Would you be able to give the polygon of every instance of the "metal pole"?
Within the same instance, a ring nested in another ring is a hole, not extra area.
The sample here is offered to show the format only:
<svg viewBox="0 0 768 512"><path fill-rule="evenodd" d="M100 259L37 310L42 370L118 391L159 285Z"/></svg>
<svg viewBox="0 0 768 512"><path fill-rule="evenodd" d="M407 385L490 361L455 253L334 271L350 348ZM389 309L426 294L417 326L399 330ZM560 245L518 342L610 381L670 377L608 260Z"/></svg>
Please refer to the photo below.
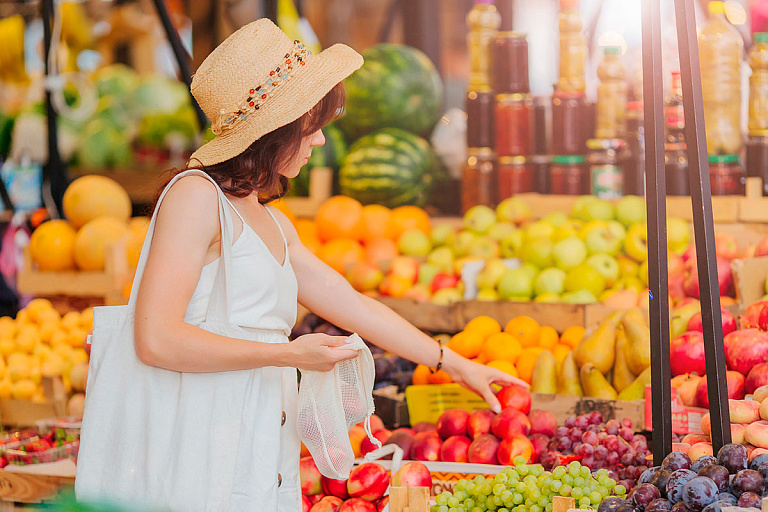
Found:
<svg viewBox="0 0 768 512"><path fill-rule="evenodd" d="M440 27L440 21L441 5L440 0L407 0L400 3L403 22L405 44L418 48L426 54L440 72L442 71L441 60Z"/></svg>
<svg viewBox="0 0 768 512"><path fill-rule="evenodd" d="M277 21L278 1L276 0L263 0L263 7L264 16L272 21L277 25Z"/></svg>
<svg viewBox="0 0 768 512"><path fill-rule="evenodd" d="M703 331L704 336L712 443L715 454L723 445L731 442L730 423L718 279L705 129L700 67L693 0L675 0L675 10L683 91L685 122L685 135L688 148L689 174L697 259Z"/></svg>
<svg viewBox="0 0 768 512"><path fill-rule="evenodd" d="M644 120L646 138L645 155L647 226L649 288L651 295L649 306L651 340L653 451L654 465L659 465L672 448L671 383L670 353L669 307L667 255L666 204L666 186L664 170L664 130L662 60L660 10L660 0L644 0L642 4L642 42L643 64Z"/></svg>

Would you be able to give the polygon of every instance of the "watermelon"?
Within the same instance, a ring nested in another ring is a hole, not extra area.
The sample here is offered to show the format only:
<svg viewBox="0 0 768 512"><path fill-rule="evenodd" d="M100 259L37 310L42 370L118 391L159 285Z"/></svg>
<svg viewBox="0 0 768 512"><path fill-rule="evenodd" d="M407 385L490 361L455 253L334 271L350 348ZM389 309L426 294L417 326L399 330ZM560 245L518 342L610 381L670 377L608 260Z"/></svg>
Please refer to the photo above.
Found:
<svg viewBox="0 0 768 512"><path fill-rule="evenodd" d="M384 127L400 128L419 135L427 135L440 117L443 98L443 84L435 67L426 55L417 49L402 45L385 43L377 45L363 52L365 64L345 81L346 97L345 114L339 121L340 127L351 141Z"/></svg>
<svg viewBox="0 0 768 512"><path fill-rule="evenodd" d="M15 117L4 113L0 110L0 161L6 158L11 146L11 137L15 120Z"/></svg>
<svg viewBox="0 0 768 512"><path fill-rule="evenodd" d="M351 147L340 170L339 179L341 193L356 199L364 204L380 204L391 208L408 204L421 206L426 203L432 183L434 170L437 166L437 159L430 145L425 139L399 128L384 128L357 140Z"/></svg>
<svg viewBox="0 0 768 512"><path fill-rule="evenodd" d="M324 135L326 140L324 146L313 148L312 153L307 163L302 168L298 176L292 181L291 188L291 195L298 196L309 196L309 177L311 169L317 167L327 167L332 169L334 173L334 186L336 186L338 179L338 173L343 159L347 153L347 146L344 136L334 123L330 123L322 129Z"/></svg>

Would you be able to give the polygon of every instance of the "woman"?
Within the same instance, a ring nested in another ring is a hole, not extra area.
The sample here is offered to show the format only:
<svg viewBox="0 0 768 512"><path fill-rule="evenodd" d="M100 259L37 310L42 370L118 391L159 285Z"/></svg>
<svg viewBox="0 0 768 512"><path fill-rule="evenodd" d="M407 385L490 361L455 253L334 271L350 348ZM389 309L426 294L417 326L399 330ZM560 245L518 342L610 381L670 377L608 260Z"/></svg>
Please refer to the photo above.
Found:
<svg viewBox="0 0 768 512"><path fill-rule="evenodd" d="M497 411L499 406L490 384L524 383L499 371L466 360L419 331L382 304L355 291L346 280L305 249L287 217L266 203L281 196L310 156L312 148L325 143L320 128L338 114L343 106L342 80L362 65L362 58L350 48L339 44L313 57L298 41L293 42L268 20L255 21L233 34L204 61L192 82L191 91L212 122L217 137L194 153L187 168L203 170L217 185L195 170L175 179L158 206L154 235L138 293L135 312L135 349L143 364L179 372L198 373L252 371L253 386L243 408L233 485L223 508L204 506L201 510L300 510L299 441L295 427L297 387L295 370L329 371L340 361L357 356L356 351L342 349L345 339L314 333L289 342L287 337L295 321L297 300L311 311L381 347L420 364L443 368L457 381L482 395ZM211 287L219 264L221 238L216 185L226 194L233 235L230 295L229 323L263 334L255 341L222 336L197 327L204 319Z"/></svg>

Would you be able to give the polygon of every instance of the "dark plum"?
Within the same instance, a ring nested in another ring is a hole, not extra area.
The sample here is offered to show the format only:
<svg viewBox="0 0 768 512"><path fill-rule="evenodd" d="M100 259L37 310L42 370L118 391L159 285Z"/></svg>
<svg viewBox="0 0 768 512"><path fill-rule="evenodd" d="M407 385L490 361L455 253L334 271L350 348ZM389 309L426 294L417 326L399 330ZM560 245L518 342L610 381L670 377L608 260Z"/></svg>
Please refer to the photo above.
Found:
<svg viewBox="0 0 768 512"><path fill-rule="evenodd" d="M737 505L744 508L761 508L761 496L752 492L744 492L739 498Z"/></svg>
<svg viewBox="0 0 768 512"><path fill-rule="evenodd" d="M693 471L698 473L703 467L710 465L717 465L717 459L712 455L705 455L700 457L694 461L691 468Z"/></svg>
<svg viewBox="0 0 768 512"><path fill-rule="evenodd" d="M661 497L661 494L659 490L656 486L649 483L641 483L632 490L631 497L633 503L639 508L644 509L652 501Z"/></svg>
<svg viewBox="0 0 768 512"><path fill-rule="evenodd" d="M665 470L660 470L655 473L650 482L652 484L656 486L660 490L662 497L666 497L666 485L672 472Z"/></svg>
<svg viewBox="0 0 768 512"><path fill-rule="evenodd" d="M627 491L629 491L633 489L633 488L636 484L634 480L626 479L621 480L617 481L617 484L623 485Z"/></svg>
<svg viewBox="0 0 768 512"><path fill-rule="evenodd" d="M615 510L615 512L636 512L637 510L634 505L630 502L626 501L618 506Z"/></svg>
<svg viewBox="0 0 768 512"><path fill-rule="evenodd" d="M744 469L747 469L748 461L748 455L746 447L743 445L734 443L730 443L725 445L718 451L717 456L718 464L725 467L729 472L731 474L735 474Z"/></svg>
<svg viewBox="0 0 768 512"><path fill-rule="evenodd" d="M731 483L731 491L735 496L739 497L746 492L751 492L760 495L763 493L765 487L764 483L764 479L760 473L754 470L746 469L738 472L734 477Z"/></svg>
<svg viewBox="0 0 768 512"><path fill-rule="evenodd" d="M662 469L673 471L684 469L690 470L692 466L692 462L690 458L687 454L680 452L673 452L666 456L661 465Z"/></svg>
<svg viewBox="0 0 768 512"><path fill-rule="evenodd" d="M646 456L645 452L636 452L633 457L633 463L638 466L644 466L648 464L648 461L646 460ZM669 468L664 468L667 469Z"/></svg>
<svg viewBox="0 0 768 512"><path fill-rule="evenodd" d="M625 500L621 498L615 496L611 496L606 498L599 504L598 508L598 512L616 512L619 506L625 504Z"/></svg>
<svg viewBox="0 0 768 512"><path fill-rule="evenodd" d="M760 466L768 462L768 453L762 453L757 455L750 461L749 465L749 469L757 470Z"/></svg>
<svg viewBox="0 0 768 512"><path fill-rule="evenodd" d="M719 493L716 501L734 505L737 503L737 499L734 495L729 492L723 492Z"/></svg>
<svg viewBox="0 0 768 512"><path fill-rule="evenodd" d="M715 501L705 507L701 512L722 512L724 507L729 506L733 506L733 505L725 503L721 501Z"/></svg>
<svg viewBox="0 0 768 512"><path fill-rule="evenodd" d="M706 477L697 476L684 485L683 490L683 500L688 508L695 511L700 510L716 500L718 493L718 486L710 479Z"/></svg>
<svg viewBox="0 0 768 512"><path fill-rule="evenodd" d="M638 480L638 484L651 483L652 479L657 472L661 470L661 466L656 466L647 469L644 471Z"/></svg>
<svg viewBox="0 0 768 512"><path fill-rule="evenodd" d="M671 510L672 504L667 500L663 498L659 498L654 500L645 507L645 512L667 512Z"/></svg>
<svg viewBox="0 0 768 512"><path fill-rule="evenodd" d="M673 471L668 480L666 486L666 491L667 499L674 504L676 504L683 500L683 489L686 484L698 476L694 472L688 469L680 469Z"/></svg>
<svg viewBox="0 0 768 512"><path fill-rule="evenodd" d="M768 463L764 463L757 468L758 473L759 473L763 476L764 480L768 480Z"/></svg>
<svg viewBox="0 0 768 512"><path fill-rule="evenodd" d="M718 487L721 493L722 492L728 489L729 483L729 476L728 471L725 467L718 465L709 465L701 469L698 474L700 476L707 477L713 480Z"/></svg>
<svg viewBox="0 0 768 512"><path fill-rule="evenodd" d="M672 506L671 512L692 512L685 504L682 500Z"/></svg>

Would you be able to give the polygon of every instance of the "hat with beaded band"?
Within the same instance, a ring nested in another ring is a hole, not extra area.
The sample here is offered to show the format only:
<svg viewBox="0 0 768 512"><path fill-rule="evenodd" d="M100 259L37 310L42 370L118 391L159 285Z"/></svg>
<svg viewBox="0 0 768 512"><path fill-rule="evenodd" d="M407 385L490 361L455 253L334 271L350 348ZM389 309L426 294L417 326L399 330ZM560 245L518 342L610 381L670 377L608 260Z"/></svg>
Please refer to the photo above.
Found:
<svg viewBox="0 0 768 512"><path fill-rule="evenodd" d="M252 22L233 33L206 58L195 73L191 86L191 92L212 123L212 130L216 137L193 153L189 163L207 166L223 162L240 154L262 136L290 123L301 117L320 101L329 91L363 64L363 57L346 45L336 44L314 56L300 41L293 41L267 18Z"/></svg>

